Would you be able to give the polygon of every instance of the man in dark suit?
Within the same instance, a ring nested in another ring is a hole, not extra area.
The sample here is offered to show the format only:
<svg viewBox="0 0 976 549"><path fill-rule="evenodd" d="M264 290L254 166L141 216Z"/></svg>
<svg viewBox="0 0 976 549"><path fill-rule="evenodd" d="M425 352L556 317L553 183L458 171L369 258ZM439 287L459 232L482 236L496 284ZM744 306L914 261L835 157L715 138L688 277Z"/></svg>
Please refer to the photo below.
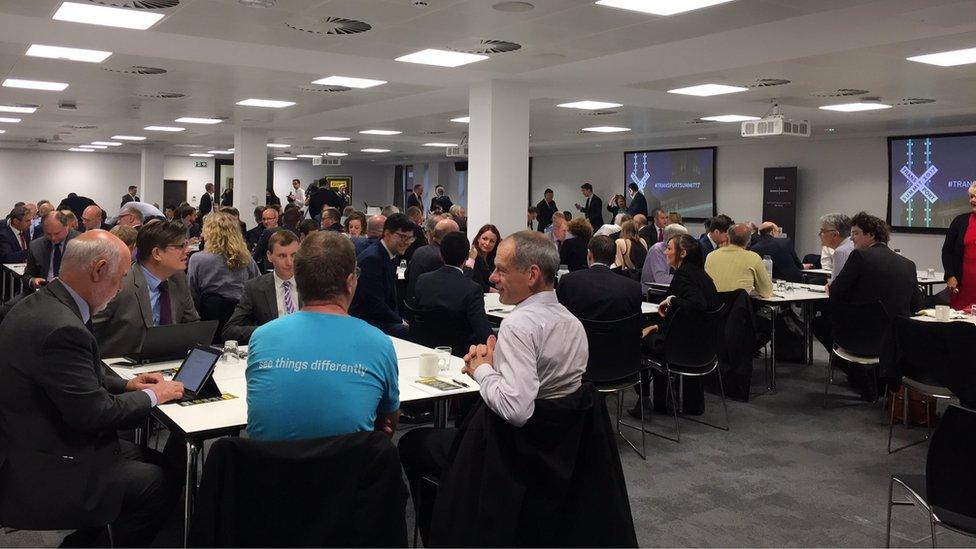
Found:
<svg viewBox="0 0 976 549"><path fill-rule="evenodd" d="M648 202L636 183L632 182L628 184L628 191L631 197L631 201L627 209L627 213L633 217L639 214L646 217L648 214Z"/></svg>
<svg viewBox="0 0 976 549"><path fill-rule="evenodd" d="M419 309L441 309L465 316L471 330L468 345L485 342L492 332L485 310L484 295L481 286L464 274L463 265L468 257L470 246L466 237L463 233L455 231L444 235L439 248L443 263L441 267L418 277L415 288L414 301Z"/></svg>
<svg viewBox="0 0 976 549"><path fill-rule="evenodd" d="M422 199L423 189L423 185L418 183L413 186L413 192L407 196L405 211L412 207L417 207L421 212L421 217L423 214L423 204Z"/></svg>
<svg viewBox="0 0 976 549"><path fill-rule="evenodd" d="M108 304L104 310L93 315L94 333L99 343L100 351L104 357L118 357L139 351L149 328L164 325L194 322L199 320L189 288L185 273L188 251L185 227L178 223L154 220L142 226L136 241L136 262L122 281L122 290Z"/></svg>
<svg viewBox="0 0 976 549"><path fill-rule="evenodd" d="M660 208L655 208L650 215L650 222L643 226L639 231L639 237L645 241L649 248L654 244L663 240L665 227L669 224L669 220L667 212Z"/></svg>
<svg viewBox="0 0 976 549"><path fill-rule="evenodd" d="M253 331L258 327L279 317L296 311L301 305L301 301L294 278L294 259L299 247L298 238L290 230L281 230L274 233L269 240L268 261L273 265L273 272L245 282L242 297L225 326L222 335L224 340L234 340L242 344L247 344Z"/></svg>
<svg viewBox="0 0 976 549"><path fill-rule="evenodd" d="M207 183L205 186L205 193L201 196L199 204L199 216L201 219L212 212L215 201L214 191L214 187L213 183Z"/></svg>
<svg viewBox="0 0 976 549"><path fill-rule="evenodd" d="M78 219L82 219L84 210L89 206L97 204L96 202L88 197L80 196L75 193L69 193L67 197L61 201L57 209L60 210L69 210L73 212Z"/></svg>
<svg viewBox="0 0 976 549"><path fill-rule="evenodd" d="M10 212L7 225L0 229L0 263L25 263L32 238L31 230L32 221L29 210L24 206L16 206Z"/></svg>
<svg viewBox="0 0 976 549"><path fill-rule="evenodd" d="M79 233L68 228L68 217L59 211L52 211L47 214L42 221L43 238L37 238L31 242L26 259L26 266L23 279L27 288L36 289L52 280L59 275L61 265L67 242L76 237Z"/></svg>
<svg viewBox="0 0 976 549"><path fill-rule="evenodd" d="M430 207L430 211L433 211L439 208L442 213L449 213L453 203L449 197L445 193L445 188L441 185L437 185L435 188L435 195L431 200Z"/></svg>
<svg viewBox="0 0 976 549"><path fill-rule="evenodd" d="M326 186L323 181L317 189L308 196L307 200L309 216L313 217L321 212L323 207L328 206L335 208L341 212L347 205L345 200L334 190Z"/></svg>
<svg viewBox="0 0 976 549"><path fill-rule="evenodd" d="M406 291L406 299L411 301L415 294L414 289L420 276L438 269L444 265L440 244L444 237L459 230L456 222L452 219L440 219L432 232L430 243L417 249L413 256L409 261L406 273L407 286Z"/></svg>
<svg viewBox="0 0 976 549"><path fill-rule="evenodd" d="M802 265L796 254L793 241L788 238L782 238L780 229L774 222L765 222L760 227L759 234L754 243L748 248L764 258L769 255L773 263L773 278L793 282L802 282Z"/></svg>
<svg viewBox="0 0 976 549"><path fill-rule="evenodd" d="M708 231L700 237L699 241L702 251L703 257L705 257L714 250L724 245L728 242L728 230L734 224L731 218L723 214L721 214L708 221Z"/></svg>
<svg viewBox="0 0 976 549"><path fill-rule="evenodd" d="M102 209L98 206L93 204L85 208L81 218L83 231L96 230L94 229L110 230L104 222L105 215Z"/></svg>
<svg viewBox="0 0 976 549"><path fill-rule="evenodd" d="M257 224L253 229L245 231L245 240L248 246L249 250L253 251L257 245L266 227L263 225L262 218L265 206L256 206L253 213Z"/></svg>
<svg viewBox="0 0 976 549"><path fill-rule="evenodd" d="M428 245L428 239L423 227L424 222L423 211L419 208L412 206L406 210L406 214L411 221L415 225L414 234L415 238L413 242L403 254L405 259L409 262L417 250L422 247Z"/></svg>
<svg viewBox="0 0 976 549"><path fill-rule="evenodd" d="M603 215L603 203L601 199L593 193L592 185L588 183L581 184L581 192L585 200L583 205L575 204L575 207L589 220L595 232L604 224Z"/></svg>
<svg viewBox="0 0 976 549"><path fill-rule="evenodd" d="M351 237L357 256L381 238L383 233L383 228L386 221L386 217L382 215L374 215L367 220L366 235L362 236Z"/></svg>
<svg viewBox="0 0 976 549"><path fill-rule="evenodd" d="M337 232L343 232L344 229L341 223L341 212L335 208L329 207L325 207L321 213L320 226L322 230Z"/></svg>
<svg viewBox="0 0 976 549"><path fill-rule="evenodd" d="M121 207L125 206L129 202L141 202L141 198L137 196L137 187L133 185L128 187L128 191L127 194L123 195L120 206Z"/></svg>
<svg viewBox="0 0 976 549"><path fill-rule="evenodd" d="M385 220L382 237L357 256L357 263L360 270L358 286L349 310L349 314L363 320L380 329L386 334L401 338L408 338L408 328L398 313L396 289L396 268L401 256L413 241L415 226L404 213L394 213Z"/></svg>
<svg viewBox="0 0 976 549"><path fill-rule="evenodd" d="M104 231L91 231L73 240L65 253L59 278L20 302L9 315L0 336L0 442L0 525L22 529L82 529L65 539L65 546L101 546L109 540L96 538L110 523L116 546L149 546L173 509L179 495L179 470L161 467L162 455L118 439L117 431L144 422L152 407L183 397L182 383L164 380L159 373L139 374L129 381L105 374L95 339L89 329L91 314L101 309L116 292L130 266L128 249L118 238Z"/></svg>
<svg viewBox="0 0 976 549"><path fill-rule="evenodd" d="M544 192L544 198L536 205L537 213L538 231L545 233L547 229L552 222L552 217L554 213L558 212L558 207L554 201L554 193L552 189L547 188ZM598 226L593 229L596 230Z"/></svg>
<svg viewBox="0 0 976 549"><path fill-rule="evenodd" d="M262 272L266 272L270 267L266 258L270 236L279 229L278 217L278 211L272 207L267 207L262 210L261 217L259 221L260 235L253 249L252 254L254 261Z"/></svg>
<svg viewBox="0 0 976 549"><path fill-rule="evenodd" d="M616 244L608 236L597 236L589 240L587 256L588 268L571 272L561 277L556 291L558 300L577 318L601 321L619 320L641 313L642 290L639 282L611 271L610 266L614 261L616 253Z"/></svg>

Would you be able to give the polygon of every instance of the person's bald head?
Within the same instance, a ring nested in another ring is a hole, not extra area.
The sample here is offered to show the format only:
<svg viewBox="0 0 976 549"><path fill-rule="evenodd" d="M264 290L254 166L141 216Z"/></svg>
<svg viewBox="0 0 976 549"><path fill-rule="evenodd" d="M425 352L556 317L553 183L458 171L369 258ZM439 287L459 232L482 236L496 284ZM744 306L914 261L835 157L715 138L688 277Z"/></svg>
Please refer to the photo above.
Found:
<svg viewBox="0 0 976 549"><path fill-rule="evenodd" d="M383 233L383 228L386 221L386 216L382 215L374 215L369 218L367 222L367 237L381 237Z"/></svg>
<svg viewBox="0 0 976 549"><path fill-rule="evenodd" d="M779 236L781 233L781 229L774 222L768 221L767 222L763 222L759 228L759 232L764 235L768 234L774 236Z"/></svg>
<svg viewBox="0 0 976 549"><path fill-rule="evenodd" d="M59 244L66 238L69 231L68 226L69 220L61 211L50 211L42 220L41 226L44 234L47 239L54 244Z"/></svg>
<svg viewBox="0 0 976 549"><path fill-rule="evenodd" d="M118 237L104 230L96 229L84 233L72 239L67 245L63 256L58 278L73 289L89 305L92 315L105 308L109 301L116 296L121 289L123 279L131 265L129 249Z"/></svg>
<svg viewBox="0 0 976 549"><path fill-rule="evenodd" d="M732 226L728 231L728 239L730 244L738 247L745 248L748 246L752 232L751 228L748 224L740 223Z"/></svg>
<svg viewBox="0 0 976 549"><path fill-rule="evenodd" d="M85 230L88 231L101 228L102 220L102 209L96 205L90 205L83 210L82 219Z"/></svg>
<svg viewBox="0 0 976 549"><path fill-rule="evenodd" d="M452 219L441 219L435 226L432 236L432 241L439 244L447 234L459 231L459 225Z"/></svg>
<svg viewBox="0 0 976 549"><path fill-rule="evenodd" d="M642 214L638 214L633 217L633 220L638 229L642 228L642 227L646 226L648 221L646 216Z"/></svg>

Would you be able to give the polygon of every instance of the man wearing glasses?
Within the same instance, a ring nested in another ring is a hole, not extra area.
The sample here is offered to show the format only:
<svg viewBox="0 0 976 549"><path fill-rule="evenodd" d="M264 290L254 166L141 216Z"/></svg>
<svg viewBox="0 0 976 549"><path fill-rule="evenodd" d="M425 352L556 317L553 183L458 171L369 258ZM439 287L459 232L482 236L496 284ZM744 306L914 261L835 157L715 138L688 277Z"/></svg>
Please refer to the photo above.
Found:
<svg viewBox="0 0 976 549"><path fill-rule="evenodd" d="M404 213L396 213L389 216L384 223L382 237L359 254L357 258L357 264L361 271L357 289L349 310L350 314L367 322L394 337L407 338L408 328L398 313L397 284L396 268L405 251L414 242L416 225Z"/></svg>
<svg viewBox="0 0 976 549"><path fill-rule="evenodd" d="M193 322L199 320L189 289L185 273L188 252L185 228L180 223L154 220L142 226L136 241L136 263L123 280L121 292L100 312L93 316L94 333L99 345L99 351L103 357L117 357L140 351L147 329L156 326Z"/></svg>

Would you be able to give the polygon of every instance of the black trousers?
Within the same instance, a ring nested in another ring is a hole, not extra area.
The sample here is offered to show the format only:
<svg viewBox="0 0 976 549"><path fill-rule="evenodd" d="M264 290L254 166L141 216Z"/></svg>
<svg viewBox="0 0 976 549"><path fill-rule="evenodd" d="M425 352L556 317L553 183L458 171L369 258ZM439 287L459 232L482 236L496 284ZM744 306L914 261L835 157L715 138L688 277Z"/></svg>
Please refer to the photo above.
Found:
<svg viewBox="0 0 976 549"><path fill-rule="evenodd" d="M438 487L428 481L421 481L423 476L438 480L447 462L452 445L458 433L458 429L443 429L428 427L414 428L402 436L398 444L400 459L409 484L419 530L425 546L427 545L433 509Z"/></svg>

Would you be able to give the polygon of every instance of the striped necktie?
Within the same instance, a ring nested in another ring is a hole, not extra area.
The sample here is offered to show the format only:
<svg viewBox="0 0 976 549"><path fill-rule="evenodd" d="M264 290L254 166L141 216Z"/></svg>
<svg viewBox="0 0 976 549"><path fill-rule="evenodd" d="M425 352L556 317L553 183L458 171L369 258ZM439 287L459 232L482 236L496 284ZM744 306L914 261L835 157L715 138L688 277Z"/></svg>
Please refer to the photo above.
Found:
<svg viewBox="0 0 976 549"><path fill-rule="evenodd" d="M283 294L283 298L285 306L286 314L290 314L295 312L296 308L294 299L291 288L293 283L289 280L282 283Z"/></svg>

